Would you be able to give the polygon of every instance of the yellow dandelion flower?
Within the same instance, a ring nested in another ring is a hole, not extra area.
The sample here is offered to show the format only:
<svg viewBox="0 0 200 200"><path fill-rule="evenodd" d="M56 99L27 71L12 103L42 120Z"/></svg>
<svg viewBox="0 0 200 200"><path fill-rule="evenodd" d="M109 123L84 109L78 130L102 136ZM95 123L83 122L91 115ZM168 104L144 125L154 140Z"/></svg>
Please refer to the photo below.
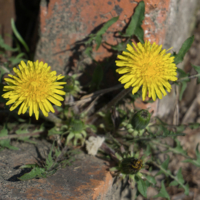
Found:
<svg viewBox="0 0 200 200"><path fill-rule="evenodd" d="M121 55L117 55L120 60L116 60L116 64L119 68L115 71L121 74L125 74L118 80L123 84L125 84L124 87L126 89L133 86L132 94L135 94L139 89L142 85L142 99L145 100L148 90L148 96L151 97L155 102L157 94L159 99L162 99L162 93L164 96L167 94L165 90L170 92L171 88L169 81L177 81L177 74L176 70L177 68L174 62L174 57L164 49L162 49L162 45L158 45L155 43L151 44L147 41L142 45L139 41L136 46L133 42L132 45L127 44L127 51L123 51Z"/></svg>
<svg viewBox="0 0 200 200"><path fill-rule="evenodd" d="M23 115L29 107L29 117L34 113L37 121L39 117L39 108L43 112L44 116L48 117L48 112L55 113L53 106L50 104L53 103L58 106L61 106L60 100L61 102L65 99L59 95L65 95L65 92L61 90L58 90L63 88L62 84L63 86L67 82L55 82L61 79L65 76L60 75L56 76L56 71L51 71L51 67L46 63L40 62L40 64L38 60L36 62L28 61L27 66L23 60L19 65L19 69L13 68L15 75L8 74L9 78L4 78L8 85L3 87L3 91L7 91L2 96L3 98L8 99L7 105L14 104L10 107L10 111L12 111L16 108L21 104L18 112L19 116L22 112Z"/></svg>

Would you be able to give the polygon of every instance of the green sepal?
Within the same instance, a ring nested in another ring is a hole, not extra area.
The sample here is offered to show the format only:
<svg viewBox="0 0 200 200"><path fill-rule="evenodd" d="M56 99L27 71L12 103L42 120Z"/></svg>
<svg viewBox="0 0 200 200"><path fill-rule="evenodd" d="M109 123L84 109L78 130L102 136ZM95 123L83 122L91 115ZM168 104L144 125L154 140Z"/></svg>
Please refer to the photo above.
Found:
<svg viewBox="0 0 200 200"><path fill-rule="evenodd" d="M148 110L145 110L143 109L134 114L131 120L131 123L134 129L137 130L141 130L145 128L146 128L147 124L148 125L150 121L151 115Z"/></svg>

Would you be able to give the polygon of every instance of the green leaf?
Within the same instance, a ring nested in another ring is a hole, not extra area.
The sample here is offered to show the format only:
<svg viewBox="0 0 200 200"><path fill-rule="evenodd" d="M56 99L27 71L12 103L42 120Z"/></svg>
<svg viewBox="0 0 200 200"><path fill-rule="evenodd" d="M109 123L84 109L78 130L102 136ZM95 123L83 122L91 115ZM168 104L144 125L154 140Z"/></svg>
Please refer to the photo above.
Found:
<svg viewBox="0 0 200 200"><path fill-rule="evenodd" d="M125 43L127 42L122 42L116 45L111 45L111 48L116 51L123 51L125 48Z"/></svg>
<svg viewBox="0 0 200 200"><path fill-rule="evenodd" d="M96 36L100 36L104 34L110 26L116 22L118 20L119 16L115 17L114 17L105 23L101 29L96 33Z"/></svg>
<svg viewBox="0 0 200 200"><path fill-rule="evenodd" d="M185 55L191 46L194 40L194 36L192 36L188 38L183 44L177 55L175 55L175 59L174 62L176 65L183 61L183 59Z"/></svg>
<svg viewBox="0 0 200 200"><path fill-rule="evenodd" d="M179 79L181 82L181 87L180 91L179 100L181 100L184 92L187 86L187 82L191 81L190 80L190 79L186 77L190 76L188 74L181 69L179 68L177 68L178 75ZM187 78L187 79L181 81L180 79L182 78Z"/></svg>
<svg viewBox="0 0 200 200"><path fill-rule="evenodd" d="M89 46L84 50L86 51L84 51L86 55L90 57L92 59L93 59L91 55L92 53L92 48L93 47Z"/></svg>
<svg viewBox="0 0 200 200"><path fill-rule="evenodd" d="M47 158L46 157L46 162L45 167L47 171L53 166L54 162L52 157L52 153L54 146L54 142L53 144Z"/></svg>
<svg viewBox="0 0 200 200"><path fill-rule="evenodd" d="M147 185L145 181L139 177L136 178L139 178L139 181L137 181L138 187L139 192L145 197L147 197Z"/></svg>
<svg viewBox="0 0 200 200"><path fill-rule="evenodd" d="M187 195L189 195L189 185L187 183L184 188L186 196Z"/></svg>
<svg viewBox="0 0 200 200"><path fill-rule="evenodd" d="M179 183L175 180L173 181L168 185L171 186L177 186Z"/></svg>
<svg viewBox="0 0 200 200"><path fill-rule="evenodd" d="M161 169L160 170L155 176L159 175L163 173L167 176L170 174L166 173L171 171L168 170L168 166L170 159L168 155L167 154L167 158L161 165ZM164 170L162 170L163 167ZM168 172L165 172L166 171Z"/></svg>
<svg viewBox="0 0 200 200"><path fill-rule="evenodd" d="M118 171L119 169L119 167L113 167L108 170L110 171Z"/></svg>
<svg viewBox="0 0 200 200"><path fill-rule="evenodd" d="M166 198L169 200L170 200L170 197L165 188L164 181L162 181L161 184L161 189L159 193L155 196L153 198L161 197Z"/></svg>
<svg viewBox="0 0 200 200"><path fill-rule="evenodd" d="M55 135L60 135L65 132L61 130L57 130L57 127L55 127L51 128L48 132L48 136Z"/></svg>
<svg viewBox="0 0 200 200"><path fill-rule="evenodd" d="M195 160L191 158L192 159L187 159L181 162L187 162L191 163L196 166L199 167L200 167L200 157L199 146L199 142L196 147L196 158L198 159Z"/></svg>
<svg viewBox="0 0 200 200"><path fill-rule="evenodd" d="M192 66L199 75L200 73L200 66L198 66L192 65ZM197 84L199 84L200 82L200 76L198 76L197 79Z"/></svg>
<svg viewBox="0 0 200 200"><path fill-rule="evenodd" d="M181 145L179 140L177 139L175 139L176 143L176 147L174 149L173 147L173 152L187 156L187 153L184 149L183 151L183 147Z"/></svg>
<svg viewBox="0 0 200 200"><path fill-rule="evenodd" d="M181 86L182 84L180 91L179 97L179 101L183 100L182 99L183 94L185 90L187 87L187 83L185 82L181 82Z"/></svg>
<svg viewBox="0 0 200 200"><path fill-rule="evenodd" d="M38 166L37 164L28 164L20 166L20 169L30 168L34 168Z"/></svg>
<svg viewBox="0 0 200 200"><path fill-rule="evenodd" d="M5 140L0 140L0 146L13 150L18 150L18 148L11 145L10 144L10 139L3 139ZM6 126L5 124L3 128L0 132L0 137L7 136L8 135L8 131L6 127Z"/></svg>
<svg viewBox="0 0 200 200"><path fill-rule="evenodd" d="M183 169L180 168L177 173L177 177L179 182L182 184L185 182L183 178L181 170Z"/></svg>
<svg viewBox="0 0 200 200"><path fill-rule="evenodd" d="M21 53L19 54L15 57L11 57L8 59L11 63L12 65L16 65L22 61L22 60L26 61L26 59L22 59L23 56L25 56L25 53Z"/></svg>
<svg viewBox="0 0 200 200"><path fill-rule="evenodd" d="M28 46L19 33L16 28L15 23L13 17L11 20L11 25L13 32L16 37L21 43L23 45L27 52L29 52L29 50Z"/></svg>
<svg viewBox="0 0 200 200"><path fill-rule="evenodd" d="M185 126L183 125L178 126L176 127L176 131L179 133L183 132L185 130Z"/></svg>
<svg viewBox="0 0 200 200"><path fill-rule="evenodd" d="M34 178L43 177L44 172L45 174L45 169L44 168L36 167L32 169L29 173L25 173L24 175L19 178L19 180L24 181L29 180Z"/></svg>
<svg viewBox="0 0 200 200"><path fill-rule="evenodd" d="M95 41L97 45L96 48L96 50L98 50L101 44L102 40L102 36L99 36L99 35L95 37Z"/></svg>
<svg viewBox="0 0 200 200"><path fill-rule="evenodd" d="M136 8L134 13L128 26L126 29L125 34L122 36L128 37L132 37L130 36L136 35L141 43L144 43L144 32L141 26L144 19L145 7L144 1L141 1Z"/></svg>
<svg viewBox="0 0 200 200"><path fill-rule="evenodd" d="M200 124L198 123L189 123L189 127L192 129L196 129L200 127Z"/></svg>
<svg viewBox="0 0 200 200"><path fill-rule="evenodd" d="M156 182L155 178L149 175L147 176L146 177L146 178L148 181L149 182L153 185L157 184L156 183Z"/></svg>
<svg viewBox="0 0 200 200"><path fill-rule="evenodd" d="M94 70L93 77L92 75L91 88L92 90L99 89L101 83L103 78L103 69L101 65L99 63L96 68Z"/></svg>
<svg viewBox="0 0 200 200"><path fill-rule="evenodd" d="M2 78L4 74L9 73L10 73L10 70L6 67L2 65L0 67L0 84L2 82ZM2 90L1 89L1 91L2 91Z"/></svg>
<svg viewBox="0 0 200 200"><path fill-rule="evenodd" d="M179 79L188 77L189 75L183 70L179 68L177 68L178 75ZM188 79L184 80L185 82L189 82L190 81L189 77Z"/></svg>
<svg viewBox="0 0 200 200"><path fill-rule="evenodd" d="M19 50L17 48L13 48L6 44L5 43L1 35L0 36L0 47L4 49L5 50L10 51L14 51L12 52Z"/></svg>
<svg viewBox="0 0 200 200"><path fill-rule="evenodd" d="M189 193L189 188L188 184L186 185L184 185L184 181L185 182L182 175L181 168L180 168L177 173L176 178L177 179L173 181L168 185L171 186L175 186L180 185L180 187L181 187L185 190L185 194L188 195Z"/></svg>

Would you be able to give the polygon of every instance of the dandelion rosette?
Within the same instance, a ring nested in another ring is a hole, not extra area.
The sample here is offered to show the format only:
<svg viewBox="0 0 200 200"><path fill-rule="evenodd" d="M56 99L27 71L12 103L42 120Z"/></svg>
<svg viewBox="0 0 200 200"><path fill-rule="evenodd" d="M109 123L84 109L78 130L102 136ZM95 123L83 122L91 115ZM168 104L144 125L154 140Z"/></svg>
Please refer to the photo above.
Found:
<svg viewBox="0 0 200 200"><path fill-rule="evenodd" d="M160 100L162 97L162 93L165 97L166 93L166 89L169 93L171 89L170 81L177 81L177 74L176 70L177 68L174 62L174 56L171 56L171 53L165 53L169 50L162 49L162 45L158 45L154 42L152 45L148 40L142 45L139 41L136 46L133 42L132 45L127 44L127 51L123 51L122 54L117 57L120 60L116 60L116 64L119 68L115 71L120 74L125 74L118 80L123 84L125 84L124 87L126 89L133 86L132 94L135 94L140 88L142 85L142 96L143 102L147 95L148 90L148 97L152 97L155 102L156 98L156 94Z"/></svg>
<svg viewBox="0 0 200 200"><path fill-rule="evenodd" d="M55 111L51 103L61 107L61 101L65 99L59 95L65 95L65 92L61 90L66 82L56 82L65 76L61 75L56 76L56 71L51 71L51 67L46 63L40 62L37 60L36 62L28 61L27 66L23 60L19 65L19 69L13 68L15 75L8 74L9 78L4 78L8 85L3 87L3 91L7 91L2 96L3 98L8 99L6 105L14 104L10 107L10 111L12 111L16 108L21 104L17 114L24 114L29 107L29 117L34 113L37 121L39 117L39 109L41 109L42 113L47 117L50 110L53 114Z"/></svg>

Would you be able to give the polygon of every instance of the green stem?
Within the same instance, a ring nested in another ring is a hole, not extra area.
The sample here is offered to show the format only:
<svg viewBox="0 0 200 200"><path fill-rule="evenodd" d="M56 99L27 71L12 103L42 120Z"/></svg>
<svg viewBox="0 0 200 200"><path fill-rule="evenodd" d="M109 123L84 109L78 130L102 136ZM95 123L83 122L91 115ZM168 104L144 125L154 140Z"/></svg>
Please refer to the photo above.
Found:
<svg viewBox="0 0 200 200"><path fill-rule="evenodd" d="M151 142L157 145L159 145L166 148L170 151L176 154L179 154L185 157L185 158L192 159L192 158L180 152L176 152L176 150L173 150L175 149L166 144L164 144L160 142L156 141L153 141Z"/></svg>
<svg viewBox="0 0 200 200"><path fill-rule="evenodd" d="M151 163L157 167L167 175L171 177L173 179L178 182L178 184L184 188L185 190L185 185L182 184L177 178L178 177L173 176L169 171L165 170L162 166L157 164L156 162L152 161L149 162Z"/></svg>
<svg viewBox="0 0 200 200"><path fill-rule="evenodd" d="M191 79L195 78L200 76L200 74L195 74L197 75L194 75L187 77L182 78L176 81L177 82L181 82L187 80L188 78Z"/></svg>

